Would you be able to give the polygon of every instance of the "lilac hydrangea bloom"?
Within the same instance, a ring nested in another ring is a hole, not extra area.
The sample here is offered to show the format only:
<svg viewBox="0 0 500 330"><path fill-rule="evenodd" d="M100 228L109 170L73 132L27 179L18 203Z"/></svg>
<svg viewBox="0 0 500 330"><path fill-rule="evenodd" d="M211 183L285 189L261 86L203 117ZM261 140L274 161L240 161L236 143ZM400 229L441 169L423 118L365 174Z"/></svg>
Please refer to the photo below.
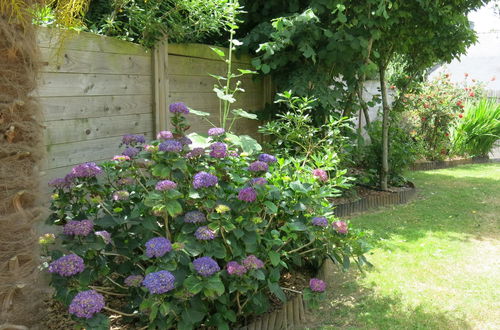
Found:
<svg viewBox="0 0 500 330"><path fill-rule="evenodd" d="M109 232L102 230L104 231L97 231L96 230L95 235L101 237L106 244L110 244L112 242L110 233Z"/></svg>
<svg viewBox="0 0 500 330"><path fill-rule="evenodd" d="M175 287L175 278L173 274L165 270L156 272L150 273L146 276L142 282L143 285L148 289L151 294L160 294L165 293L174 289Z"/></svg>
<svg viewBox="0 0 500 330"><path fill-rule="evenodd" d="M160 131L157 135L157 139L172 139L173 137L173 136L172 132L168 131Z"/></svg>
<svg viewBox="0 0 500 330"><path fill-rule="evenodd" d="M184 222L189 223L201 223L206 221L206 215L199 211L188 211L184 216Z"/></svg>
<svg viewBox="0 0 500 330"><path fill-rule="evenodd" d="M204 155L206 149L199 147L193 149L185 155L185 157L190 159L193 158L203 155Z"/></svg>
<svg viewBox="0 0 500 330"><path fill-rule="evenodd" d="M348 226L346 222L342 221L336 221L332 223L332 226L338 233L343 234L347 234L348 232Z"/></svg>
<svg viewBox="0 0 500 330"><path fill-rule="evenodd" d="M169 109L170 112L173 113L178 113L189 114L189 108L182 102L178 102L170 104Z"/></svg>
<svg viewBox="0 0 500 330"><path fill-rule="evenodd" d="M120 191L113 192L112 199L116 201L123 200L127 200L129 198L130 194L129 192L124 190L120 190Z"/></svg>
<svg viewBox="0 0 500 330"><path fill-rule="evenodd" d="M216 176L203 171L200 172L194 175L193 182L193 186L196 190L197 189L204 187L209 187L214 186L218 183L218 179Z"/></svg>
<svg viewBox="0 0 500 330"><path fill-rule="evenodd" d="M93 230L94 223L90 220L83 220L79 221L75 220L69 220L64 226L63 230L63 234L67 235L76 236L88 236Z"/></svg>
<svg viewBox="0 0 500 330"><path fill-rule="evenodd" d="M69 182L64 178L57 178L50 180L48 183L48 185L55 188L60 189L66 188L70 186L70 182Z"/></svg>
<svg viewBox="0 0 500 330"><path fill-rule="evenodd" d="M143 276L139 275L131 275L124 279L124 284L129 287L139 287L141 284L143 280Z"/></svg>
<svg viewBox="0 0 500 330"><path fill-rule="evenodd" d="M93 162L88 162L86 163L80 164L74 167L71 172L72 176L77 178L90 177L94 177L102 173L102 169Z"/></svg>
<svg viewBox="0 0 500 330"><path fill-rule="evenodd" d="M328 175L326 171L321 169L314 169L312 172L313 176L320 181L324 182L328 181Z"/></svg>
<svg viewBox="0 0 500 330"><path fill-rule="evenodd" d="M256 200L257 196L257 194L254 188L248 187L240 190L238 194L238 199L242 201L249 202L253 202Z"/></svg>
<svg viewBox="0 0 500 330"><path fill-rule="evenodd" d="M183 145L187 145L192 144L192 140L189 138L185 136L182 137L177 140Z"/></svg>
<svg viewBox="0 0 500 330"><path fill-rule="evenodd" d="M251 185L264 185L268 183L267 179L266 179L262 177L257 177L259 178L253 178L250 182Z"/></svg>
<svg viewBox="0 0 500 330"><path fill-rule="evenodd" d="M328 220L324 217L314 217L311 222L313 225L323 227L327 227L328 225Z"/></svg>
<svg viewBox="0 0 500 330"><path fill-rule="evenodd" d="M136 134L125 134L122 138L122 144L127 145L141 144L147 142L145 141L145 137L144 135Z"/></svg>
<svg viewBox="0 0 500 330"><path fill-rule="evenodd" d="M201 257L196 259L192 262L195 269L198 274L202 276L207 277L212 275L221 270L219 266L215 260L209 257Z"/></svg>
<svg viewBox="0 0 500 330"><path fill-rule="evenodd" d="M78 293L73 299L69 306L69 313L81 318L85 318L89 319L93 317L97 313L98 313L104 308L105 304L104 297L98 293L94 290L86 290Z"/></svg>
<svg viewBox="0 0 500 330"><path fill-rule="evenodd" d="M215 142L217 143L213 143L210 147L211 148L210 155L210 156L216 158L223 158L227 156L227 145L221 142Z"/></svg>
<svg viewBox="0 0 500 330"><path fill-rule="evenodd" d="M83 272L85 268L84 262L82 258L75 254L69 254L58 259L49 264L48 271L51 273L56 273L61 276L68 277Z"/></svg>
<svg viewBox="0 0 500 330"><path fill-rule="evenodd" d="M272 155L263 153L265 154L263 154L259 155L258 160L270 164L268 163L273 163L277 161L276 157Z"/></svg>
<svg viewBox="0 0 500 330"><path fill-rule="evenodd" d="M178 186L177 185L175 182L168 180L162 180L164 181L160 181L156 184L155 189L159 191L165 191L174 189Z"/></svg>
<svg viewBox="0 0 500 330"><path fill-rule="evenodd" d="M172 250L172 245L170 241L166 238L162 237L156 237L151 239L145 244L146 248L146 255L150 258L157 257L161 257Z"/></svg>
<svg viewBox="0 0 500 330"><path fill-rule="evenodd" d="M163 142L159 145L159 149L160 151L175 152L179 152L182 150L183 146L179 141L173 140L165 140L167 141Z"/></svg>
<svg viewBox="0 0 500 330"><path fill-rule="evenodd" d="M202 226L197 229L194 234L197 239L200 240L211 240L215 239L216 235L216 232L212 230L207 226Z"/></svg>
<svg viewBox="0 0 500 330"><path fill-rule="evenodd" d="M242 265L235 261L231 261L227 263L226 268L229 275L243 276L247 271L246 267Z"/></svg>
<svg viewBox="0 0 500 330"><path fill-rule="evenodd" d="M256 257L255 255L248 255L242 262L243 266L247 269L249 270L252 269L259 269L264 267L264 262Z"/></svg>
<svg viewBox="0 0 500 330"><path fill-rule="evenodd" d="M214 128L210 128L208 131L208 135L211 136L219 136L225 133L225 129L223 128L216 127Z"/></svg>
<svg viewBox="0 0 500 330"><path fill-rule="evenodd" d="M267 163L262 161L255 161L249 165L249 171L256 172L263 171L267 171L269 167Z"/></svg>
<svg viewBox="0 0 500 330"><path fill-rule="evenodd" d="M124 155L118 155L114 156L112 160L122 162L131 160L132 159L128 156Z"/></svg>
<svg viewBox="0 0 500 330"><path fill-rule="evenodd" d="M140 151L138 148L132 147L127 147L122 153L122 155L127 156L131 158L135 157Z"/></svg>
<svg viewBox="0 0 500 330"><path fill-rule="evenodd" d="M325 282L321 280L316 278L312 278L311 280L310 278L309 286L312 291L317 292L324 292L326 289L326 284Z"/></svg>

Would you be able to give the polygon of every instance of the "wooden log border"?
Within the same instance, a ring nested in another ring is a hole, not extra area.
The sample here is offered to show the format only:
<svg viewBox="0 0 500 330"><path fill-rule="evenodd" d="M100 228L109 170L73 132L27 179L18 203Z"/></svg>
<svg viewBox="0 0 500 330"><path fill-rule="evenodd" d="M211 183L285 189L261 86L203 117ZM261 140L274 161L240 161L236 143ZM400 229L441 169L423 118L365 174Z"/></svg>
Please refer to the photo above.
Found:
<svg viewBox="0 0 500 330"><path fill-rule="evenodd" d="M335 207L333 211L336 217L345 217L350 215L354 213L362 212L379 207L383 206L399 204L404 204L410 201L416 194L416 190L413 183L409 182L411 186L400 191L396 192L387 192L383 195L370 195L351 202L341 204L333 205Z"/></svg>
<svg viewBox="0 0 500 330"><path fill-rule="evenodd" d="M473 164L487 163L494 162L500 162L500 159L490 159L487 157L479 157L473 158L454 160L444 161L433 161L418 163L413 164L410 168L410 170L415 171L422 171L440 169L450 168L455 167L460 165Z"/></svg>

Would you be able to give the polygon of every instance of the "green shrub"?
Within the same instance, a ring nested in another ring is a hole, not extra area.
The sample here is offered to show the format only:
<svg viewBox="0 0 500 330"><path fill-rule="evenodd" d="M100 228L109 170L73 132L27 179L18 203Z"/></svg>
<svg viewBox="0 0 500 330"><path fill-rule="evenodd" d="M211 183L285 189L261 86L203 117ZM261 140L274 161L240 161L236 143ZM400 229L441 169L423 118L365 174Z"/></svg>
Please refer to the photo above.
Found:
<svg viewBox="0 0 500 330"><path fill-rule="evenodd" d="M484 98L477 103L468 103L464 114L453 132L453 147L455 152L460 155L479 156L486 156L492 149L495 143L500 137L500 103Z"/></svg>
<svg viewBox="0 0 500 330"><path fill-rule="evenodd" d="M112 308L125 315L124 320L135 328L164 329L189 329L203 327L234 328L242 325L249 316L267 312L271 295L286 300L280 281L282 271L292 271L302 267L317 268L327 257L347 267L352 259L359 264L366 264L363 254L369 249L363 240L364 234L335 219L328 198L332 196L336 184L342 177L329 178L326 173L295 161L264 154L245 154L227 138L223 128L214 128L209 131L210 147L189 149L189 141L183 134L187 126L183 116L189 111L182 103L172 104L174 132L160 132L158 139L146 144L143 136L126 135L122 141L127 147L122 154L100 165L89 163L78 165L64 178L52 180L51 185L55 187L48 223L63 227L46 265L52 274L51 285L55 288L56 298L65 304L78 322L89 329L108 329L108 320L101 310ZM112 303L116 294L124 296L119 305ZM319 291L312 287L309 296Z"/></svg>

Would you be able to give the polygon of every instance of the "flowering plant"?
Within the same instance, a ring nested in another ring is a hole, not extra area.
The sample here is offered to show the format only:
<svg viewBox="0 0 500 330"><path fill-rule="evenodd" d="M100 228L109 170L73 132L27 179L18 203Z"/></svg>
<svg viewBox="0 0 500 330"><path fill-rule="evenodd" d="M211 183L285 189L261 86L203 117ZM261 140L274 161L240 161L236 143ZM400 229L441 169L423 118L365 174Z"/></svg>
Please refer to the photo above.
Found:
<svg viewBox="0 0 500 330"><path fill-rule="evenodd" d="M465 74L463 83L455 83L450 80L449 74L442 74L433 80L424 82L415 88L414 92L406 94L402 97L402 106L408 121L411 127L409 132L412 137L421 142L424 152L424 158L431 160L438 160L443 159L450 155L450 151L452 147L452 143L450 135L453 127L463 118L464 108L466 103L474 102L481 98L484 93L484 84L480 83L473 79L469 79L468 74Z"/></svg>
<svg viewBox="0 0 500 330"><path fill-rule="evenodd" d="M296 172L297 164L267 154L247 155L226 140L224 130L211 130L209 148L190 148L190 141L182 134L187 126L185 117L190 111L182 104L175 104L171 106L173 131L159 133L156 140L146 143L143 136L127 135L123 139L126 154L99 165L88 163L76 166L65 178L53 180L54 193L48 222L63 228L55 248L50 251L49 269L57 298L69 307L69 312L84 326L94 329L106 328L108 320L102 311L107 310L121 314L136 327L190 329L201 326L225 329L243 324L248 316L267 312L272 294L285 302L286 297L280 284L282 270L307 266L318 267L327 256L347 267L352 258L359 263L365 263L366 244L362 240L363 234L334 218L327 198L331 196L335 180L324 173L305 168ZM117 304L115 297L126 297Z"/></svg>

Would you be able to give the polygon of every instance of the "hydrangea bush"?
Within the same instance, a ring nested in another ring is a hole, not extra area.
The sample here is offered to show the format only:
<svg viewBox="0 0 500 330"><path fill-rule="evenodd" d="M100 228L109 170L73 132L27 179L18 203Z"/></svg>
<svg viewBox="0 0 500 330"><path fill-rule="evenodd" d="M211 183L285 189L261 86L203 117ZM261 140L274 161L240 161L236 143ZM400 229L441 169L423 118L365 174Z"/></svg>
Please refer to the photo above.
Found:
<svg viewBox="0 0 500 330"><path fill-rule="evenodd" d="M57 298L69 307L68 312L84 326L92 329L107 328L109 322L103 311L111 308L136 327L154 329L212 327L226 329L241 325L251 316L267 312L272 294L285 302L286 297L280 284L281 273L303 267L318 268L327 257L347 267L352 259L361 265L367 262L363 255L368 248L363 239L364 234L333 217L331 206L327 199L335 193L335 178L329 178L324 172L267 154L246 154L228 141L224 129L210 129L208 148L191 148L191 141L183 135L188 126L184 116L189 115L189 110L182 102L171 105L173 131L160 131L156 140L148 142L140 135L123 136L124 153L103 164L86 163L76 166L66 177L50 182L54 188L49 223L61 227L58 248L51 249L48 267ZM311 280L310 294L324 292L325 285ZM121 299L118 308L113 299Z"/></svg>

